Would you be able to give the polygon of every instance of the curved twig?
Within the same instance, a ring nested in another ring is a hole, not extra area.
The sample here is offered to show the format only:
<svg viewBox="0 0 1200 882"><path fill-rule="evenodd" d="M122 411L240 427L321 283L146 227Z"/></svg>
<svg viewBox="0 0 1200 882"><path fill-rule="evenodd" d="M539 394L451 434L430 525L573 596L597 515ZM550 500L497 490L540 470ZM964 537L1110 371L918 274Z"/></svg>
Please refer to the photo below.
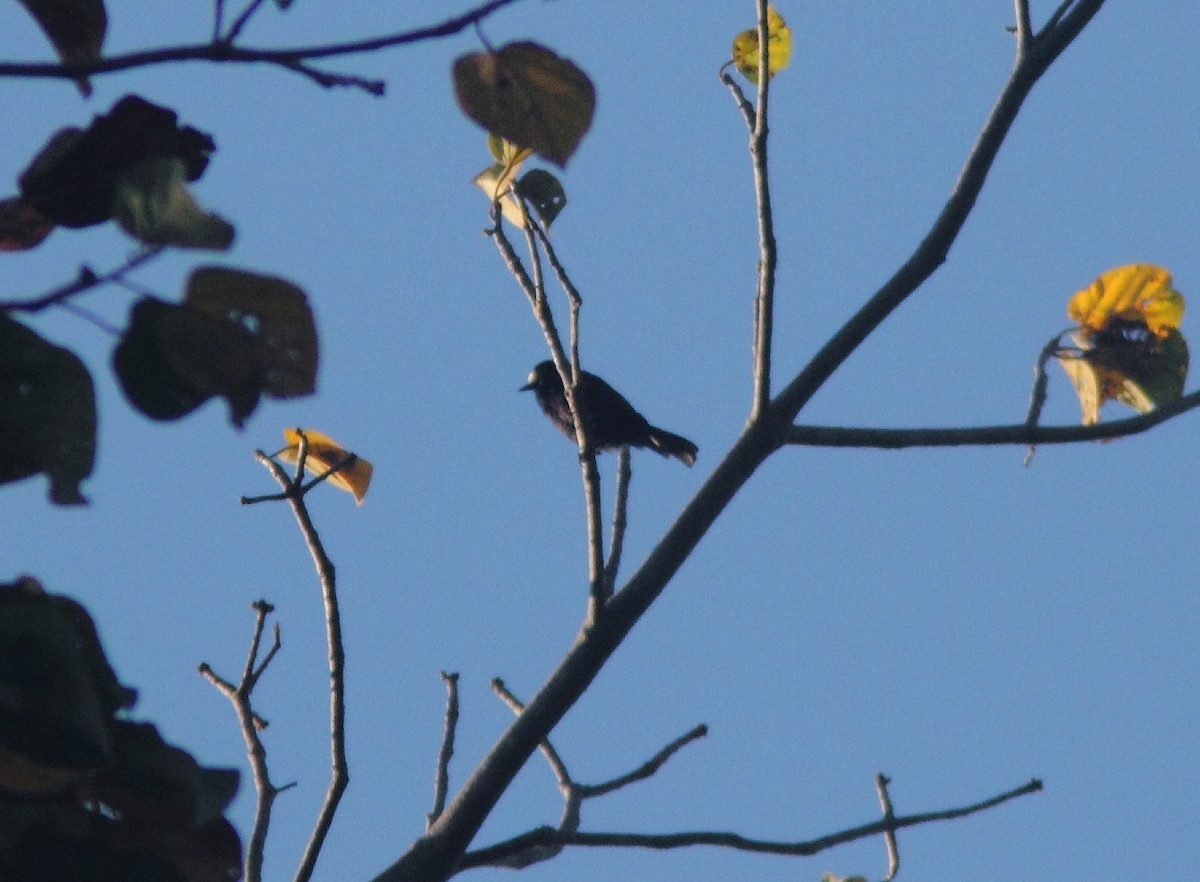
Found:
<svg viewBox="0 0 1200 882"><path fill-rule="evenodd" d="M667 834L601 833L564 833L549 827L543 827L486 848L466 854L456 870L462 870L503 861L506 856L531 848L563 846L644 848L660 850L699 846L713 846L754 853L794 856L811 856L836 846L918 825L964 817L996 806L1013 799L1040 791L1044 787L1039 779L1033 779L1022 786L974 804L958 808L904 816L891 816L811 840L787 842L756 839L729 832L710 831Z"/></svg>
<svg viewBox="0 0 1200 882"><path fill-rule="evenodd" d="M243 64L271 64L302 73L324 85L358 85L375 94L383 94L382 82L324 74L307 64L315 60L347 55L363 54L457 34L517 0L491 0L467 12L433 25L374 38L319 45L277 49L250 48L234 45L224 40L200 44L159 48L106 57L85 63L66 64L19 62L0 62L0 77L17 78L46 78L76 80L85 76L94 76L141 67L191 61Z"/></svg>
<svg viewBox="0 0 1200 882"><path fill-rule="evenodd" d="M786 432L785 443L789 445L829 447L863 447L889 449L924 447L1063 444L1112 439L1138 434L1200 406L1200 389L1145 414L1118 420L1090 425L1060 426L1036 426L1028 423L964 428L924 428L900 429L793 426Z"/></svg>

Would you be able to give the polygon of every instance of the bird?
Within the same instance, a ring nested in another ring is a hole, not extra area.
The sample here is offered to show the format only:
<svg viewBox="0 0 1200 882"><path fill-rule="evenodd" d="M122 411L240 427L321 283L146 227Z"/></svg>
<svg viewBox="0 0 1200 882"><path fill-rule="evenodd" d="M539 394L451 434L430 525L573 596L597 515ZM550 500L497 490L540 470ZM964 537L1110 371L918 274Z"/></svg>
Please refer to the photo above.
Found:
<svg viewBox="0 0 1200 882"><path fill-rule="evenodd" d="M582 370L577 392L579 406L588 414L589 439L596 450L608 450L626 446L650 448L665 457L674 457L690 467L695 463L698 447L687 439L652 425L618 392L600 377ZM576 440L574 422L565 394L561 378L554 363L547 360L536 365L530 373L527 382L519 391L533 391L543 412L572 441Z"/></svg>

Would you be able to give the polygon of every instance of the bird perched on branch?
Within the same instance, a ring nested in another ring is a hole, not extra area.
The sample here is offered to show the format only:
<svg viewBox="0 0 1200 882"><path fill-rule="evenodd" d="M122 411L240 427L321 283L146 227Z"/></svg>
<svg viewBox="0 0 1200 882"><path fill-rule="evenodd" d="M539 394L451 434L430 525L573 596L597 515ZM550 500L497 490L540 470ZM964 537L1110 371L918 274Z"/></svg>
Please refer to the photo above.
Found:
<svg viewBox="0 0 1200 882"><path fill-rule="evenodd" d="M590 442L599 451L625 446L650 447L664 457L675 457L690 467L694 463L699 448L687 439L651 425L624 397L598 376L583 370L578 388L578 404L587 415ZM527 383L520 391L534 391L541 409L572 442L576 440L574 423L560 376L553 362L548 360L540 363L531 371Z"/></svg>

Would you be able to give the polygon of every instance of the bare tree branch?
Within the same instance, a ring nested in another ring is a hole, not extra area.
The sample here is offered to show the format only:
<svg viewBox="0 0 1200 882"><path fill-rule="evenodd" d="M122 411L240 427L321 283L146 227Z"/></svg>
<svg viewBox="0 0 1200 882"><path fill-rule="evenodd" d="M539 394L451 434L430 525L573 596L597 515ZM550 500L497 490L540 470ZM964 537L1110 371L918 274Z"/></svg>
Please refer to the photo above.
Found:
<svg viewBox="0 0 1200 882"><path fill-rule="evenodd" d="M631 772L598 785L585 785L574 781L561 757L547 737L539 746L555 777L558 788L564 799L564 809L557 828L538 828L555 830L559 835L566 836L576 833L581 822L582 803L587 799L601 796L652 776L677 752L689 743L707 733L707 726L700 725L670 743L644 764ZM492 848L468 853L457 870L488 864L518 869L552 859L562 851L563 843L536 843L499 853L492 860L472 863L474 856L483 853L492 853ZM500 678L492 680L492 688L517 716L525 713L525 705L511 693Z"/></svg>
<svg viewBox="0 0 1200 882"><path fill-rule="evenodd" d="M790 423L821 386L861 343L943 263L972 209L1002 144L1025 99L1042 75L1102 6L1105 0L1080 0L1069 14L1045 28L1025 51L1018 51L1015 65L963 167L949 199L930 231L908 260L824 346L772 403L773 416L783 423Z"/></svg>
<svg viewBox="0 0 1200 882"><path fill-rule="evenodd" d="M1105 0L1080 0L1052 27L1045 28L1029 51L1020 57L966 162L948 202L924 240L891 280L836 334L742 434L628 582L604 607L604 614L587 622L556 670L483 759L428 835L414 843L394 864L377 877L377 882L441 882L459 869L462 855L514 777L543 739L589 687L603 665L663 590L742 486L774 451L788 440L797 413L865 338L938 267L954 242L976 200L999 149L1024 100L1044 72L1102 6ZM614 844L597 840L585 844Z"/></svg>
<svg viewBox="0 0 1200 882"><path fill-rule="evenodd" d="M572 360L568 362L545 291L538 254L534 222L519 193L513 195L520 200L527 218L524 230L531 253L533 277L527 272L503 230L503 220L498 201L494 201L491 213L493 225L486 233L493 238L509 270L525 293L544 336L563 385L565 395L574 420L584 490L589 556L589 622L599 615L605 597L603 537L599 472L590 439L590 415L580 408L577 398L580 367L578 363L577 339L579 294L568 282L563 285L572 301Z"/></svg>
<svg viewBox="0 0 1200 882"><path fill-rule="evenodd" d="M794 856L811 856L834 847L873 836L938 821L956 819L980 812L1016 798L1040 791L1043 786L1041 780L1033 779L1020 787L968 806L907 816L893 816L814 839L792 842L759 840L728 832L685 832L670 834L597 833L578 833L565 834L551 827L543 827L486 848L468 853L456 869L463 870L502 861L506 856L529 848L561 846L610 847L629 847L662 850L699 846L713 846L754 853Z"/></svg>
<svg viewBox="0 0 1200 882"><path fill-rule="evenodd" d="M255 686L281 647L279 624L274 625L272 646L260 661L259 655L266 619L274 609L266 600L257 600L252 605L256 616L255 625L240 684L236 685L218 676L209 664L203 662L199 667L199 672L230 700L234 708L246 746L257 796L254 820L244 859L244 873L246 882L261 882L265 845L269 829L274 800L284 788L277 787L270 782L266 750L258 733L268 725L252 708L252 694Z"/></svg>
<svg viewBox="0 0 1200 882"><path fill-rule="evenodd" d="M97 275L86 265L81 268L77 279L33 299L0 301L0 310L36 313L54 305L58 305L83 292L102 285L123 281L132 271L153 260L163 253L163 246L151 246L138 249L120 266L102 275Z"/></svg>
<svg viewBox="0 0 1200 882"><path fill-rule="evenodd" d="M349 782L348 765L345 750L345 715L344 692L345 660L336 587L336 571L324 548L306 506L305 495L318 483L355 460L352 454L307 484L302 481L308 452L308 438L300 431L295 475L290 478L279 464L261 451L256 451L256 459L268 469L283 491L279 496L249 498L243 497L241 501L246 504L277 498L286 500L290 505L314 564L322 590L326 624L330 686L330 731L331 775L325 798L294 877L295 882L307 882L311 877L341 798Z"/></svg>
<svg viewBox="0 0 1200 882"><path fill-rule="evenodd" d="M441 814L444 809L449 781L449 765L453 752L457 722L459 717L458 674L442 672L441 677L446 685L447 697L443 737L436 764L434 798L432 810L427 817L427 831Z"/></svg>
<svg viewBox="0 0 1200 882"><path fill-rule="evenodd" d="M627 514L628 496L631 479L631 458L630 449L627 445L621 447L618 452L616 489L614 496L612 529L608 559L604 569L604 595L600 602L606 602L613 594L623 551L623 543L627 525Z"/></svg>
<svg viewBox="0 0 1200 882"><path fill-rule="evenodd" d="M323 74L307 63L315 60L347 55L365 54L456 34L518 0L490 0L462 14L433 25L372 38L328 44L277 49L259 49L233 45L231 41L237 34L208 43L159 48L106 57L85 63L64 64L21 62L0 62L0 77L17 78L46 78L76 80L84 76L94 76L141 67L191 61L242 64L268 64L303 73L324 85L358 85L377 95L383 94L383 82Z"/></svg>
<svg viewBox="0 0 1200 882"><path fill-rule="evenodd" d="M929 428L895 429L806 426L792 426L785 435L785 443L791 445L829 447L865 447L887 449L923 447L1063 444L1112 439L1138 434L1200 406L1200 389L1145 414L1093 425L1049 426L1021 424L962 428Z"/></svg>
<svg viewBox="0 0 1200 882"><path fill-rule="evenodd" d="M884 822L890 826L884 831L885 845L888 857L888 870L883 882L893 882L899 870L900 864L898 846L895 834L895 829L890 825L895 823L895 815L888 788L891 780L882 773L877 773L875 781Z"/></svg>

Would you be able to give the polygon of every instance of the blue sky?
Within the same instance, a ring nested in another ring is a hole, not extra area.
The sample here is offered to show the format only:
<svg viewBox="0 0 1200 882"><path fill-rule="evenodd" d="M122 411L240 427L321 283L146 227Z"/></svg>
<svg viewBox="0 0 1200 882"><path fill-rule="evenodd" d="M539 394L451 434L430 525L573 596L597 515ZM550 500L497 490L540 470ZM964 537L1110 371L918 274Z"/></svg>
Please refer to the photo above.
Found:
<svg viewBox="0 0 1200 882"><path fill-rule="evenodd" d="M239 229L230 254L174 253L137 274L138 283L172 300L192 266L221 262L290 278L310 294L321 334L322 362L315 398L263 405L240 433L216 402L177 424L153 425L127 407L107 368L113 339L68 313L38 316L37 330L80 353L96 375L101 420L99 460L85 511L52 509L40 478L0 489L7 550L0 579L27 572L90 607L120 678L141 690L137 711L209 765L242 766L244 755L228 703L194 672L202 659L231 677L242 665L256 597L276 604L285 646L258 694L275 781L300 783L277 803L267 878L289 877L327 782L325 655L318 586L288 511L278 506L239 507L237 497L275 489L251 452L280 447L283 426L318 427L373 461L376 477L364 507L332 489L309 500L338 572L346 631L351 782L317 878L370 879L422 832L445 698L438 671L460 671L463 709L451 784L459 784L510 719L487 685L497 675L527 699L570 645L586 606L585 533L575 453L517 388L545 348L524 299L484 235L487 204L470 180L489 163L484 134L454 106L448 65L479 42L469 35L330 65L389 81L386 98L326 90L278 69L188 64L100 77L86 103L67 83L4 81L0 176L12 182L55 129L87 122L129 91L174 109L219 144L195 196ZM1189 415L1136 439L1042 450L1028 469L1018 448L892 452L785 449L758 472L553 737L577 778L595 782L626 772L700 721L711 730L650 781L585 806L583 829L643 832L714 829L779 839L811 838L877 818L874 773L887 772L900 814L966 804L1041 777L1047 790L977 817L901 834L902 879L1186 878L1195 861L1191 790L1200 752L1196 451ZM636 452L626 566L641 560L737 435L748 412L755 231L744 125L716 76L733 36L752 22L752 2L544 3L525 0L485 24L491 43L534 37L587 70L600 94L594 126L562 177L570 199L553 241L584 297L582 358L657 423L699 444L696 468ZM1031 95L947 264L834 375L800 419L829 425L964 426L1021 421L1038 350L1066 325L1066 299L1105 269L1133 261L1164 264L1195 306L1200 283L1196 238L1200 19L1179 0L1111 0ZM1012 62L1011 3L781 3L796 39L792 66L774 80L771 153L780 256L775 362L780 379L797 370L910 253L932 223ZM882 877L883 843L869 840L800 862L707 849L661 854L577 850L525 872L524 879L815 879L824 871ZM245 35L253 45L290 45L372 35L434 22L460 6L346 2L264 10ZM72 277L84 261L98 270L119 265L133 244L117 230L58 231L37 251L4 256L4 298L38 294ZM203 40L211 10L110 0L108 52ZM561 804L545 765L535 756L482 832L478 845L557 820ZM45 40L15 4L0 16L0 59L49 58ZM1053 365L1045 423L1077 423L1078 403ZM82 304L120 324L133 295L109 287ZM245 834L252 806L247 785L232 814ZM605 492L610 495L614 459L603 456ZM1058 4L1032 3L1038 23Z"/></svg>

